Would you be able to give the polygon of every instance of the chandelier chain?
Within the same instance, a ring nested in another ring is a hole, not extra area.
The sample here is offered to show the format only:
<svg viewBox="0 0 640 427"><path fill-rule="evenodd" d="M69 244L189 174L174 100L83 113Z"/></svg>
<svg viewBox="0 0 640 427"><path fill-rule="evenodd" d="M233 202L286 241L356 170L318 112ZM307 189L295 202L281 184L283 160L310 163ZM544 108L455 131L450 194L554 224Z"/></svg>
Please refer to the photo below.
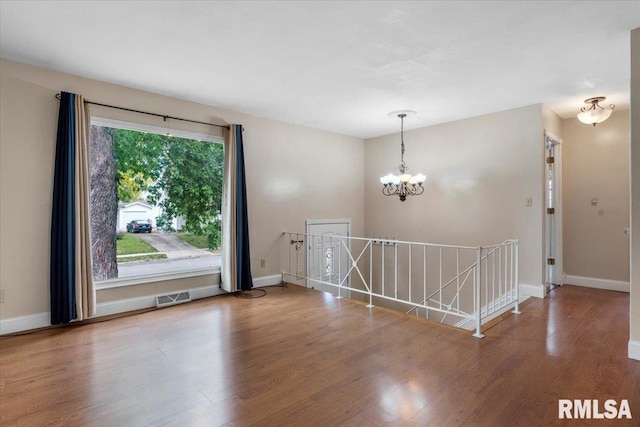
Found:
<svg viewBox="0 0 640 427"><path fill-rule="evenodd" d="M402 113L398 115L400 117L401 121L401 161L400 166L398 169L398 173L403 173L407 170L406 165L404 159L405 148L404 139L403 134L404 136L404 119L406 116L406 114Z"/></svg>

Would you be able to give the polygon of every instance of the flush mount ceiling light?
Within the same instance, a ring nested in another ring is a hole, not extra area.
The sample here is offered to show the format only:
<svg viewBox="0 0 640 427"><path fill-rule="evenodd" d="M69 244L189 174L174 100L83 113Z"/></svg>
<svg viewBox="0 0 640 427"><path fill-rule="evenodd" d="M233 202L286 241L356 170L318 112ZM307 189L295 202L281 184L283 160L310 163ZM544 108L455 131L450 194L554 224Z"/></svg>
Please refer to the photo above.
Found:
<svg viewBox="0 0 640 427"><path fill-rule="evenodd" d="M599 102L604 101L605 97L600 96L587 99L583 102L590 105L590 107L582 107L580 113L578 113L577 118L582 122L586 124L592 124L593 126L606 120L610 117L615 107L615 104L610 104L608 108L604 108L599 105Z"/></svg>
<svg viewBox="0 0 640 427"><path fill-rule="evenodd" d="M382 191L384 195L389 196L398 195L401 201L405 201L407 195L421 195L424 191L423 183L426 178L421 172L414 176L408 173L408 168L405 163L404 158L405 148L403 136L404 129L404 118L410 116L414 116L417 112L409 110L402 110L389 113L389 117L397 117L401 119L401 160L400 165L395 169L396 174L391 173L379 178L382 185Z"/></svg>

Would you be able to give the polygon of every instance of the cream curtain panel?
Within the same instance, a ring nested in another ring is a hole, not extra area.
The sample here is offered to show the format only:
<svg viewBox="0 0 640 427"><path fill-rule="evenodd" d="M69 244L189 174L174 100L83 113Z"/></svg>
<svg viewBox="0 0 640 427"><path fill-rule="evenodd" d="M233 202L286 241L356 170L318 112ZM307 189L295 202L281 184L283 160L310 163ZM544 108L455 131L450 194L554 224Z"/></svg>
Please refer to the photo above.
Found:
<svg viewBox="0 0 640 427"><path fill-rule="evenodd" d="M222 218L222 247L221 274L222 288L229 292L250 290L253 286L252 282L250 260L248 216L243 148L242 125L233 124L225 132L225 139L224 143L225 159L223 182Z"/></svg>
<svg viewBox="0 0 640 427"><path fill-rule="evenodd" d="M75 240L76 248L75 270L76 278L75 288L77 320L82 320L95 315L96 305L96 297L92 274L92 263L90 225L90 173L89 169L90 159L89 155L90 133L90 116L89 105L85 104L83 96L76 95L76 131L75 146L76 156L74 164L75 172L75 188L76 236Z"/></svg>
<svg viewBox="0 0 640 427"><path fill-rule="evenodd" d="M224 130L224 161L223 184L222 207L222 232L221 279L221 285L224 290L228 292L234 292L238 291L237 280L236 230L237 228L236 219L237 219L236 210L237 206L236 201L236 166L237 146L235 136L235 132L233 132L234 125L230 125L231 130Z"/></svg>

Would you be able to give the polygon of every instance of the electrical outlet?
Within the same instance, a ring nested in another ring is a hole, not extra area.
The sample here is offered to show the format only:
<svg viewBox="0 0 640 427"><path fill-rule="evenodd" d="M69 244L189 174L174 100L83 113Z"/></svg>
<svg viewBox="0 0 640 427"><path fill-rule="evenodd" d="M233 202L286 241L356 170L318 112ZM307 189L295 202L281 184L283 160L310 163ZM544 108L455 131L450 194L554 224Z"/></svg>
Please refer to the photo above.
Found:
<svg viewBox="0 0 640 427"><path fill-rule="evenodd" d="M265 268L266 266L266 261L265 259L261 259L260 262L260 266L261 268Z"/></svg>
<svg viewBox="0 0 640 427"><path fill-rule="evenodd" d="M5 297L5 291L4 289L0 289L0 303L4 303Z"/></svg>
<svg viewBox="0 0 640 427"><path fill-rule="evenodd" d="M298 271L297 274L297 276L304 277L305 275L304 271Z"/></svg>
<svg viewBox="0 0 640 427"><path fill-rule="evenodd" d="M532 197L527 197L525 201L526 208L527 207L532 207L533 203L533 201Z"/></svg>

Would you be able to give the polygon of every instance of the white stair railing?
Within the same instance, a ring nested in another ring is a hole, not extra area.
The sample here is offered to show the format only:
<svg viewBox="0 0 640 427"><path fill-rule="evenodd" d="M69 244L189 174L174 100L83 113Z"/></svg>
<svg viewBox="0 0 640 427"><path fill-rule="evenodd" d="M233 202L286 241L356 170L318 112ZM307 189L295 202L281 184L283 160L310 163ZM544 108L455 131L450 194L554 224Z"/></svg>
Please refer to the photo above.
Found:
<svg viewBox="0 0 640 427"><path fill-rule="evenodd" d="M513 307L513 313L519 313L518 240L508 240L500 244L487 246L457 246L383 239L377 239L284 232L283 239L288 255L288 264L282 273L282 280L304 281L307 286L332 291L339 299L345 296L368 300L368 307L373 307L374 300L385 301L394 308L407 306L418 315L423 308L426 318L468 329L471 324L475 330L474 336L482 339L481 324ZM448 321L450 316L457 318L458 322Z"/></svg>

